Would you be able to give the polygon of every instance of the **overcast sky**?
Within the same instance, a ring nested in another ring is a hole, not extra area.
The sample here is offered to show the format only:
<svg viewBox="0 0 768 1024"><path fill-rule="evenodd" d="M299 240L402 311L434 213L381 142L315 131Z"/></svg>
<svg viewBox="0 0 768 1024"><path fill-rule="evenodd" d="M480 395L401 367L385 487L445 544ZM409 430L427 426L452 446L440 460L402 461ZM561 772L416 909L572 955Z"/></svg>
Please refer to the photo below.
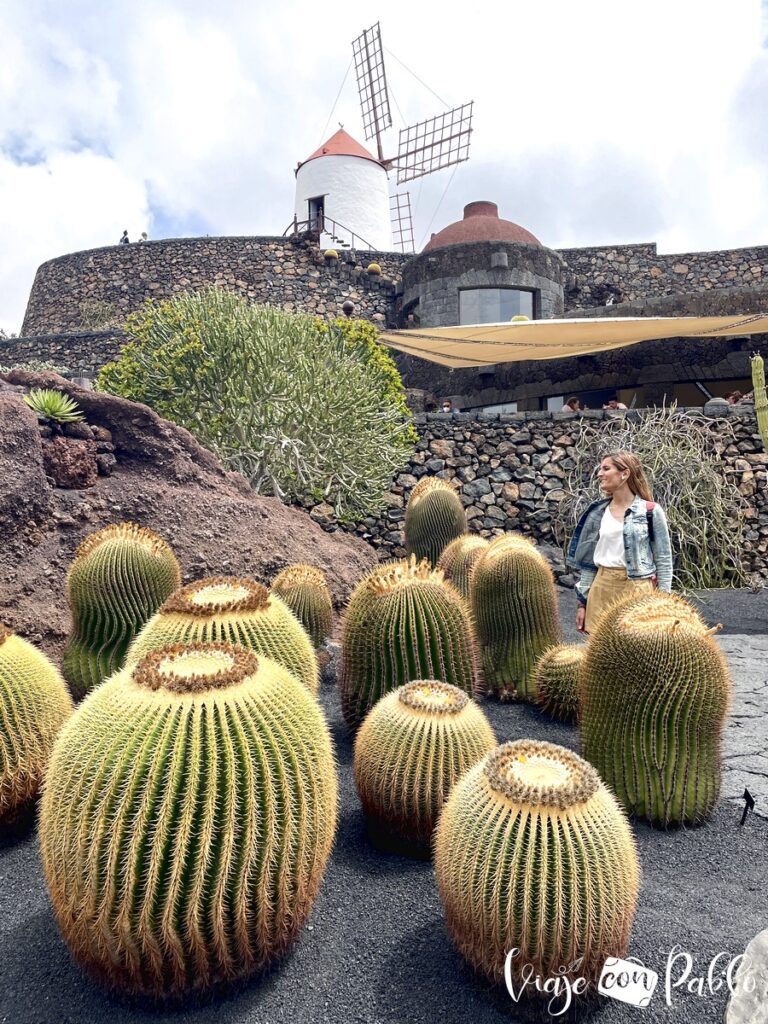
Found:
<svg viewBox="0 0 768 1024"><path fill-rule="evenodd" d="M386 4L284 0L283 5L256 0L0 0L0 328L18 332L36 267L63 253L116 243L125 227L133 240L145 229L151 238L207 234L281 234L293 217L294 168L342 124L350 134L364 142L352 68L333 108L351 59L351 40L378 19L381 24L395 129L446 109L420 79L449 106L476 101L470 161L410 184L417 250L433 232L461 217L463 204L480 198L497 202L502 217L521 223L551 247L656 241L664 253L768 244L768 28L760 0L580 0L516 0L457 5L394 0ZM389 150L398 144L392 129Z"/></svg>

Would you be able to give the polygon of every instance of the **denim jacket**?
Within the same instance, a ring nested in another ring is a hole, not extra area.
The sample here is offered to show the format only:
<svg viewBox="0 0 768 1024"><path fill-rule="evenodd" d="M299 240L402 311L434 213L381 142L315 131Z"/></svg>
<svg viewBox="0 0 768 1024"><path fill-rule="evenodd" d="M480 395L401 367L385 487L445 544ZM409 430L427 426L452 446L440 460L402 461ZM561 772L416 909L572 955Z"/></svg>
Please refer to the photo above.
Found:
<svg viewBox="0 0 768 1024"><path fill-rule="evenodd" d="M639 496L635 496L632 505L625 511L623 528L624 548L628 578L633 579L656 577L658 588L663 591L671 591L673 568L671 547L666 517L662 509L656 504L652 512L654 539L653 544L649 540L646 501ZM582 515L569 546L566 560L568 565L581 573L575 592L580 602L585 605L588 593L597 571L594 561L594 552L598 539L602 517L611 500L607 498L593 502Z"/></svg>

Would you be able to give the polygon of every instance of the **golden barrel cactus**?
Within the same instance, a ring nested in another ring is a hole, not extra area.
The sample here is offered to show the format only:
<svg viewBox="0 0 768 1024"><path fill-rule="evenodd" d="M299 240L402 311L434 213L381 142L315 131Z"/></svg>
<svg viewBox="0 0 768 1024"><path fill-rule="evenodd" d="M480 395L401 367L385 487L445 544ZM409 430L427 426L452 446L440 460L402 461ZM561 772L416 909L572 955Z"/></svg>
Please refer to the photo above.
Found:
<svg viewBox="0 0 768 1024"><path fill-rule="evenodd" d="M581 728L582 751L630 814L641 817L658 826L699 823L710 816L718 800L721 781L721 739L733 692L726 662L710 631L692 605L677 595L656 591L627 597L604 612L590 640L580 678Z"/></svg>
<svg viewBox="0 0 768 1024"><path fill-rule="evenodd" d="M76 959L107 986L160 999L176 997L247 976L282 954L302 930L315 899L332 846L337 818L337 777L329 730L317 702L285 668L240 646L191 644L152 651L133 669L119 672L90 695L58 736L42 802L40 841L44 871L59 928Z"/></svg>
<svg viewBox="0 0 768 1024"><path fill-rule="evenodd" d="M147 652L172 644L187 643L229 642L239 644L284 666L316 696L319 689L319 669L316 656L308 635L296 617L279 597L268 592L265 587L247 578L225 577L209 577L186 585L173 594L145 626L130 647L126 660L126 667L134 666Z"/></svg>
<svg viewBox="0 0 768 1024"><path fill-rule="evenodd" d="M478 559L489 545L489 541L477 535L465 534L455 539L448 544L441 554L436 567L444 572L446 580L452 583L465 599L469 600L471 574Z"/></svg>
<svg viewBox="0 0 768 1024"><path fill-rule="evenodd" d="M73 709L72 699L59 672L46 656L32 645L0 624L0 823L12 821L24 805L35 797L43 780L56 736Z"/></svg>
<svg viewBox="0 0 768 1024"><path fill-rule="evenodd" d="M295 564L287 567L276 576L271 586L271 592L281 598L299 620L307 632L314 647L319 648L330 635L333 624L333 606L325 575L321 570L313 566L304 564Z"/></svg>
<svg viewBox="0 0 768 1024"><path fill-rule="evenodd" d="M544 652L536 663L534 671L534 689L538 704L554 719L574 724L578 720L579 697L579 675L585 655L586 645L579 645L557 645Z"/></svg>
<svg viewBox="0 0 768 1024"><path fill-rule="evenodd" d="M502 699L536 700L534 664L546 649L560 642L559 612L554 579L551 568L532 542L518 534L509 533L494 540L475 563L471 581L470 600L476 628L486 686L489 693Z"/></svg>
<svg viewBox="0 0 768 1024"><path fill-rule="evenodd" d="M480 686L472 625L467 605L455 589L444 581L442 572L432 569L426 561L418 563L412 555L410 559L378 566L358 584L350 599L344 623L339 681L342 710L349 727L356 728L374 704L385 694L412 680L433 679L453 684L474 697L480 694Z"/></svg>
<svg viewBox="0 0 768 1024"><path fill-rule="evenodd" d="M429 844L442 807L457 779L496 746L495 735L485 715L465 692L452 685L433 680L419 680L407 684L384 696L370 711L357 734L354 750L354 777L363 808L373 824L392 837L422 847Z"/></svg>
<svg viewBox="0 0 768 1024"><path fill-rule="evenodd" d="M527 968L544 977L555 977L570 966L574 976L596 981L607 957L620 957L626 952L639 889L639 865L632 834L624 814L591 765L569 750L549 743L523 740L500 745L459 780L445 805L435 835L435 869L449 934L462 956L477 970L495 982L503 981L508 954L510 977L519 985Z"/></svg>
<svg viewBox="0 0 768 1024"><path fill-rule="evenodd" d="M426 559L432 566L436 565L445 547L455 538L465 533L467 529L466 514L458 493L444 480L434 477L423 477L414 487L409 498L405 513L404 530L405 547L408 554L413 554L418 560Z"/></svg>
<svg viewBox="0 0 768 1024"><path fill-rule="evenodd" d="M181 582L179 565L172 551L165 541L152 531L132 523L109 526L87 537L78 547L67 577L67 594L73 618L73 631L67 642L63 657L63 675L78 700L123 665L128 647L140 629Z"/></svg>

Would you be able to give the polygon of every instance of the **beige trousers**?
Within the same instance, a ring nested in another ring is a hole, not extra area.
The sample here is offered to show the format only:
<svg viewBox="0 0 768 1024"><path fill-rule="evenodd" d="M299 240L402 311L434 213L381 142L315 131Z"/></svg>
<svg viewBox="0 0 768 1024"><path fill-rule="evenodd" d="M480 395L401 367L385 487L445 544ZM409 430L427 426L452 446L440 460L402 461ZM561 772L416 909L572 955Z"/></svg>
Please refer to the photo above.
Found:
<svg viewBox="0 0 768 1024"><path fill-rule="evenodd" d="M592 633L603 611L621 597L633 590L652 590L654 585L650 578L642 579L628 579L625 568L608 568L600 566L589 590L586 609L585 629L587 633Z"/></svg>

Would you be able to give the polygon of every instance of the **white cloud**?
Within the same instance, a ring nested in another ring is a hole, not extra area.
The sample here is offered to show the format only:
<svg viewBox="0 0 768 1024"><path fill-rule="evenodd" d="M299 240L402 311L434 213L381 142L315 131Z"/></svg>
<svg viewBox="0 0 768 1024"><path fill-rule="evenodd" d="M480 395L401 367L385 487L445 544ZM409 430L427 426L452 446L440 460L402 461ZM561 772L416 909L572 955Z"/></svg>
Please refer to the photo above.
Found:
<svg viewBox="0 0 768 1024"><path fill-rule="evenodd" d="M447 9L398 0L366 7L346 0L323 6L312 0L283 3L193 0L69 0L9 0L0 15L3 61L0 65L0 224L5 242L0 260L0 326L17 330L37 262L85 246L116 241L115 231L152 229L150 208L158 231L271 234L282 231L293 215L294 167L343 122L349 133L363 141L352 69L331 118L332 106L351 56L351 38L380 19L396 127L442 112L440 102L404 68L408 67L451 105L474 99L476 114L471 160L457 168L407 185L414 203L417 244L461 214L464 203L481 198L497 201L502 216L518 221L551 246L656 241L663 252L768 243L768 186L765 111L768 107L768 63L761 46L760 0L740 0L726 9L720 0L646 0L640 5L604 0L542 0L537 4L486 2L474 17L448 17ZM386 138L387 154L398 145L395 129Z"/></svg>

